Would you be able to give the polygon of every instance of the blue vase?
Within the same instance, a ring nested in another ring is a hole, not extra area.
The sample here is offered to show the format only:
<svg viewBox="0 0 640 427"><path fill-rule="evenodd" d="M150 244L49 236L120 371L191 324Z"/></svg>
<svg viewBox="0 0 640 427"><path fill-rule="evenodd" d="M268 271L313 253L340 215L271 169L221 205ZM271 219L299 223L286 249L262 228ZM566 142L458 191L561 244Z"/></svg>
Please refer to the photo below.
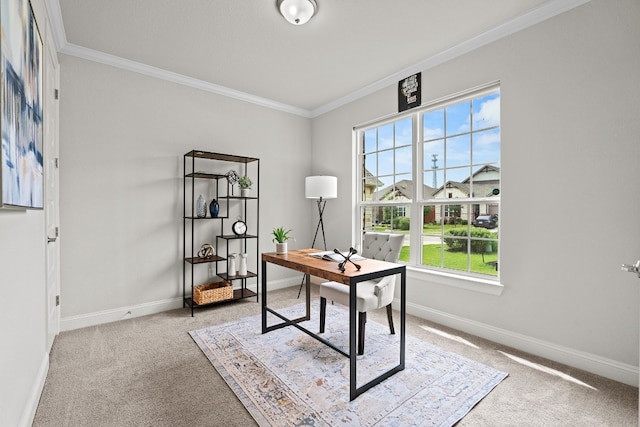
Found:
<svg viewBox="0 0 640 427"><path fill-rule="evenodd" d="M209 210L211 215L211 217L218 217L219 211L219 205L216 199L213 199L209 206Z"/></svg>

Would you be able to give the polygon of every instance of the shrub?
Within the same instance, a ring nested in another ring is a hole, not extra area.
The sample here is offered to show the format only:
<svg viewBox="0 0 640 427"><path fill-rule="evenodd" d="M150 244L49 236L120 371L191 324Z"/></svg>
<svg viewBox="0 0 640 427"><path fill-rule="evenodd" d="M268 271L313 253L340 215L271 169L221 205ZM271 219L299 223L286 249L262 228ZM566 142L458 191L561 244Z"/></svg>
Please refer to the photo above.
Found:
<svg viewBox="0 0 640 427"><path fill-rule="evenodd" d="M497 239L498 235L497 234L484 229L477 229L473 228L470 230L471 244L471 253L477 253L490 252L487 249L487 245L491 245L491 252L496 252L498 248L498 244L497 240L493 240L489 241L485 240L475 240L473 239L484 238ZM467 246L469 241L467 238L467 228L461 228L459 229L451 229L446 232L444 240L448 248L452 251L467 251Z"/></svg>
<svg viewBox="0 0 640 427"><path fill-rule="evenodd" d="M410 218L406 217L397 217L393 219L393 225L394 229L401 230L409 230L410 228Z"/></svg>

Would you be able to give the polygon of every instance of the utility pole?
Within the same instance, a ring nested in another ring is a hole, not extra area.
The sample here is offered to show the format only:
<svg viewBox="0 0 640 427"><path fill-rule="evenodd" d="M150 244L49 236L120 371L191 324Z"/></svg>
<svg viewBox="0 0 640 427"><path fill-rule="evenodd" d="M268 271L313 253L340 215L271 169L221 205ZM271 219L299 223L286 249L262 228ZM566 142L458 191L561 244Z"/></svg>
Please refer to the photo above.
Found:
<svg viewBox="0 0 640 427"><path fill-rule="evenodd" d="M437 183L437 167L438 169L437 162L437 154L432 154L432 159L433 179L433 187L434 189L438 188Z"/></svg>

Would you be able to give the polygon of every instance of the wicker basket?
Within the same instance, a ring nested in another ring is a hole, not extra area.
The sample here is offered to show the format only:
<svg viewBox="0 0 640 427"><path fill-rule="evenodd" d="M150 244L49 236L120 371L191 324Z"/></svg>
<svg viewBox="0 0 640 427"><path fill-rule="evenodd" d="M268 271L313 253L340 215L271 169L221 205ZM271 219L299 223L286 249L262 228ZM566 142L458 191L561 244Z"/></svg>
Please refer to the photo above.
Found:
<svg viewBox="0 0 640 427"><path fill-rule="evenodd" d="M233 287L231 283L224 281L221 282L209 283L197 286L193 288L193 300L196 304L200 305L231 299L233 298Z"/></svg>

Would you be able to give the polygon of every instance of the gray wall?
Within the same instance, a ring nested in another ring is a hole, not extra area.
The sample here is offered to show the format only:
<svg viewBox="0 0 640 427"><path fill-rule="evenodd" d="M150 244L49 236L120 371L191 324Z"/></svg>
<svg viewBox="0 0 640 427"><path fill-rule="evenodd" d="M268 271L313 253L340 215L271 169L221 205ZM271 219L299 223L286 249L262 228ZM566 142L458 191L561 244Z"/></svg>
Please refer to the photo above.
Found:
<svg viewBox="0 0 640 427"><path fill-rule="evenodd" d="M632 0L612 2L594 1L422 73L423 103L493 81L501 81L502 141L501 279L505 289L499 297L441 284L442 279L428 274L409 273L408 296L409 312L591 370L599 363L598 373L616 378L637 381L638 345L638 278L620 271L621 262L635 262L640 256L640 203L637 196L640 150L640 83L640 5ZM339 180L342 193L327 212L330 245L345 246L350 243L350 223L337 221L352 214L353 194L349 193L353 160L351 127L393 113L396 108L396 87L391 87L314 119L312 128L314 168L330 163Z"/></svg>
<svg viewBox="0 0 640 427"><path fill-rule="evenodd" d="M61 283L63 328L80 324L77 318L107 311L112 321L122 318L133 308L134 317L154 305L171 307L182 294L182 230L183 154L193 149L261 158L260 246L262 251L275 250L269 234L275 226L284 225L293 229L300 241L307 241L310 234L307 217L311 214L311 203L304 203L304 178L310 169L310 119L269 109L66 55L61 55L61 164L60 181L61 221ZM284 272L274 272L275 279Z"/></svg>

